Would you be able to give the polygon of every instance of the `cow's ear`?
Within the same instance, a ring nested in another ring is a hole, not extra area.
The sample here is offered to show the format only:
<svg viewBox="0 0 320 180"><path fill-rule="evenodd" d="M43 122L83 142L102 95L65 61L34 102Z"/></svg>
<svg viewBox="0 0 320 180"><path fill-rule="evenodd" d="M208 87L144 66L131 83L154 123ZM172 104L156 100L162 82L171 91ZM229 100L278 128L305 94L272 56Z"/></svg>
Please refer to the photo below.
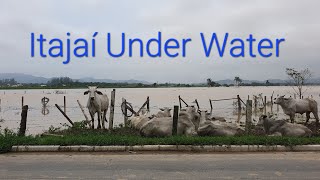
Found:
<svg viewBox="0 0 320 180"><path fill-rule="evenodd" d="M169 108L168 111L171 111L173 109Z"/></svg>
<svg viewBox="0 0 320 180"><path fill-rule="evenodd" d="M89 92L90 91L86 91L85 90L84 95L87 95Z"/></svg>
<svg viewBox="0 0 320 180"><path fill-rule="evenodd" d="M164 111L164 108L158 108L162 111Z"/></svg>
<svg viewBox="0 0 320 180"><path fill-rule="evenodd" d="M265 115L262 116L264 120L266 118L268 117Z"/></svg>
<svg viewBox="0 0 320 180"><path fill-rule="evenodd" d="M103 93L99 91L95 91L97 94L102 95L103 95Z"/></svg>

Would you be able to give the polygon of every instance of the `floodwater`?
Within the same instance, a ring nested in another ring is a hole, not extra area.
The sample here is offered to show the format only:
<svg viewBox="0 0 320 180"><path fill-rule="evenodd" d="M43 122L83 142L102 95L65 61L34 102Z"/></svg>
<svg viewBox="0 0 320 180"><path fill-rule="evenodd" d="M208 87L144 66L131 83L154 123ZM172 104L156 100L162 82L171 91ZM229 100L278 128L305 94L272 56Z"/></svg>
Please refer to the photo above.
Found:
<svg viewBox="0 0 320 180"><path fill-rule="evenodd" d="M88 96L83 95L84 89L78 89L56 90L49 89L47 90L0 90L0 125L2 129L7 128L17 131L20 123L21 116L22 96L24 97L24 104L29 106L27 125L27 134L41 134L44 130L48 130L50 126L59 127L68 122L55 106L57 103L63 110L64 96L66 96L66 113L73 122L81 121L85 119L76 100L79 100L84 107L87 103ZM292 87L278 86L280 87L221 87L209 88L205 87L197 88L120 88L116 89L115 113L114 121L114 125L118 125L124 121L121 109L122 98L126 98L128 102L132 103L133 108L137 111L146 100L148 95L150 98L150 107L151 113L156 113L160 107L172 107L179 104L179 95L190 105L196 105L193 100L197 99L201 109L208 109L210 112L210 106L209 99L221 99L236 98L238 94L245 103L248 98L248 94L251 100L254 96L262 93L262 97L267 96L267 102L271 100L271 96L283 95L290 96L294 92ZM213 115L225 117L228 122L237 122L238 118L237 107L237 100L227 100L223 101L212 101L213 111ZM319 102L320 86L313 86L308 88L304 95L306 97L311 97ZM277 114L281 117L286 117L283 113L281 107L277 108L277 105L273 105L272 112ZM253 118L256 120L263 110L258 103L258 112L253 114ZM40 100L44 97L50 98L45 109ZM112 89L100 89L100 91L107 94L110 99ZM246 118L243 111L239 122L244 122ZM267 111L269 114L271 111L271 106L268 106ZM89 117L88 109L84 109L88 117ZM110 110L108 110L107 119L109 119L109 114Z"/></svg>

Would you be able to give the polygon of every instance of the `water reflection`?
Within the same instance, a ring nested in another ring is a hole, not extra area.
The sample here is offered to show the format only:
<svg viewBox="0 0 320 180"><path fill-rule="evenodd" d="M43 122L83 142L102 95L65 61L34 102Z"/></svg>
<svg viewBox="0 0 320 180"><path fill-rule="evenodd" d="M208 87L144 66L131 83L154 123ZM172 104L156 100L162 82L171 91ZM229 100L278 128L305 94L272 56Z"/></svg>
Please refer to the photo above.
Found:
<svg viewBox="0 0 320 180"><path fill-rule="evenodd" d="M49 108L48 110L47 105L49 102L49 98L45 97L44 96L41 100L42 106L43 104L41 112L43 115L48 115L49 113Z"/></svg>
<svg viewBox="0 0 320 180"><path fill-rule="evenodd" d="M48 115L50 111L49 110L47 107L48 106L43 106L41 112L43 115Z"/></svg>

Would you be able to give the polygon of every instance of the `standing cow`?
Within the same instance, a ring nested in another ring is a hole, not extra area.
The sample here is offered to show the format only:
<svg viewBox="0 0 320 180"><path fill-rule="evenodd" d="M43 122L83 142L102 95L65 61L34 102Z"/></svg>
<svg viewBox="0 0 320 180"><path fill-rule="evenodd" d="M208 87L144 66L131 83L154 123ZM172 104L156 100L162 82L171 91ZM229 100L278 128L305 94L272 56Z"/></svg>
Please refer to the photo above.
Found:
<svg viewBox="0 0 320 180"><path fill-rule="evenodd" d="M284 96L280 96L280 97L276 99L275 104L279 104L282 108L285 114L290 116L291 123L295 122L294 121L294 117L296 113L300 113L301 114L306 113L306 120L305 124L307 124L310 118L310 113L312 112L316 120L316 124L318 125L319 124L318 109L317 103L315 100L307 98L305 99L294 99L290 97L291 98L284 98Z"/></svg>
<svg viewBox="0 0 320 180"><path fill-rule="evenodd" d="M103 129L105 129L105 125L106 115L108 108L109 104L109 100L107 96L108 95L103 94L102 92L98 91L96 86L89 86L87 91L84 92L84 96L85 95L89 94L88 102L87 103L87 107L89 111L92 121L92 127L94 130L94 117L97 112L98 114L98 124L97 128L101 130L101 126L100 122L102 119L102 125Z"/></svg>

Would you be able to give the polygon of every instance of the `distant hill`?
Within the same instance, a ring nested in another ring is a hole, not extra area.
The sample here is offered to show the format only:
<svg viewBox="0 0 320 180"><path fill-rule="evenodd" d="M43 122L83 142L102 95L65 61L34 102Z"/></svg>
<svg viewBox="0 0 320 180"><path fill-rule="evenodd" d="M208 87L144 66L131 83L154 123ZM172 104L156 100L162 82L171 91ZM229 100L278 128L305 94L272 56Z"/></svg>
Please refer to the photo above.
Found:
<svg viewBox="0 0 320 180"><path fill-rule="evenodd" d="M0 73L0 80L5 79L9 79L13 78L19 83L24 83L28 84L32 83L41 84L46 84L51 78L40 77L21 73ZM93 82L114 83L124 83L135 84L133 83L151 84L153 84L147 81L130 79L128 80L123 80L103 79L99 79L88 77L84 77L86 78L74 79L72 80L77 80L80 82ZM214 82L216 82L223 85L223 84L227 84L229 85L234 83L234 80L230 79L226 79L224 80L218 80ZM269 79L270 84L271 83L275 83L284 84L288 83L288 80L274 79ZM247 84L251 84L253 82L261 83L265 83L266 81L267 80L260 81L262 80L243 80L243 83ZM320 78L313 78L308 81L308 83L315 84L320 84ZM206 83L205 81L204 84Z"/></svg>
<svg viewBox="0 0 320 180"><path fill-rule="evenodd" d="M36 83L38 84L47 83L47 82L49 79L43 77L39 77L31 75L29 75L21 73L0 73L0 79L12 79L12 78L16 80L19 83Z"/></svg>
<svg viewBox="0 0 320 180"><path fill-rule="evenodd" d="M111 83L127 83L131 84L135 83L150 84L151 84L150 82L139 80L129 79L131 80L120 80L104 79L98 79L87 77L86 78L76 79L80 82L96 82Z"/></svg>
<svg viewBox="0 0 320 180"><path fill-rule="evenodd" d="M38 77L36 76L20 73L0 73L0 80L3 79L14 79L19 83L23 83L28 84L32 83L39 84L44 84L48 82L51 78ZM99 79L91 78L87 77L87 78L74 79L74 80L78 80L80 82L95 82L114 83L131 83L129 84L135 83L150 84L149 82L145 81L136 80L132 79L128 80L121 80L103 79Z"/></svg>
<svg viewBox="0 0 320 180"><path fill-rule="evenodd" d="M274 79L268 79L270 83L279 84L286 84L291 81L288 80ZM234 80L228 79L224 80L222 80L214 81L220 84L226 84L231 85L229 84L234 84ZM250 84L254 82L259 83L266 83L266 80L263 81L259 80L243 80L242 83L246 84ZM308 79L307 83L312 84L320 84L320 78L313 78L309 80Z"/></svg>

